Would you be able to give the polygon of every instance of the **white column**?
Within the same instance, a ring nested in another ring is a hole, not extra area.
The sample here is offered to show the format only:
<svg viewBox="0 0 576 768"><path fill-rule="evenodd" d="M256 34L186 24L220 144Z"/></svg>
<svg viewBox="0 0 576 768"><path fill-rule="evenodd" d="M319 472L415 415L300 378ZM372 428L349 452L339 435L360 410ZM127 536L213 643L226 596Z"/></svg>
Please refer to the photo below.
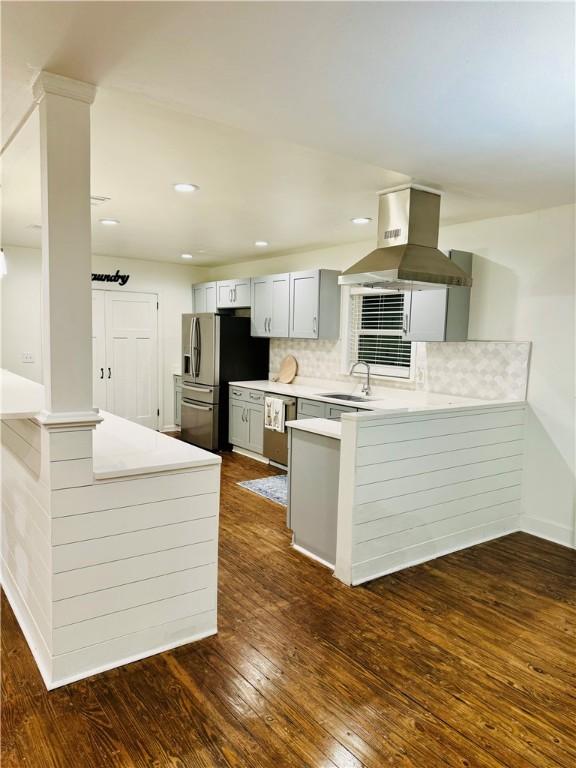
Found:
<svg viewBox="0 0 576 768"><path fill-rule="evenodd" d="M42 229L42 272L43 368L44 376L46 421L89 421L94 414L92 403L91 300L90 143L90 107L95 95L95 86L46 72L41 72L33 86L34 97L38 105L40 118Z"/></svg>

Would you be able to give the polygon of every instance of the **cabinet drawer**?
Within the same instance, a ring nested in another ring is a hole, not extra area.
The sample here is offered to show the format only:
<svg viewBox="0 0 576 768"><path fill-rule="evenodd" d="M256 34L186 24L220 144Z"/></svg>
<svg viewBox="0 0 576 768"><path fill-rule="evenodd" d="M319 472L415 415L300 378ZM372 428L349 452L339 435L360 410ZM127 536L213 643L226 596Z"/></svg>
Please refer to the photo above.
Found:
<svg viewBox="0 0 576 768"><path fill-rule="evenodd" d="M233 386L229 386L229 398L246 402L249 400L249 394L250 390L244 388Z"/></svg>
<svg viewBox="0 0 576 768"><path fill-rule="evenodd" d="M348 406L344 406L330 405L327 404L326 409L326 418L333 419L338 419L343 413L358 412L358 409L353 407Z"/></svg>
<svg viewBox="0 0 576 768"><path fill-rule="evenodd" d="M248 394L248 398L247 398L250 403L264 405L265 393L261 391L257 390L247 390Z"/></svg>
<svg viewBox="0 0 576 768"><path fill-rule="evenodd" d="M247 403L264 405L265 393L262 391L245 388L241 387L231 386L229 388L229 398L235 400L239 400Z"/></svg>
<svg viewBox="0 0 576 768"><path fill-rule="evenodd" d="M313 418L324 418L326 413L326 404L322 402L299 398L297 408L297 414L298 418L308 417Z"/></svg>

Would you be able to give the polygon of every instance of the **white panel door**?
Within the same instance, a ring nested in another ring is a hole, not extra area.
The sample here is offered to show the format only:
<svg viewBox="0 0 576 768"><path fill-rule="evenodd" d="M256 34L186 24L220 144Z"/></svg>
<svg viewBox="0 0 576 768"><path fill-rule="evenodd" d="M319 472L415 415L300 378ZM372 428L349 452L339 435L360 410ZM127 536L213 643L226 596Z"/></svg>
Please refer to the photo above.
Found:
<svg viewBox="0 0 576 768"><path fill-rule="evenodd" d="M154 294L110 292L106 292L106 338L107 360L106 365L107 409L117 415L153 428L157 427L158 419L157 298Z"/></svg>
<svg viewBox="0 0 576 768"><path fill-rule="evenodd" d="M105 291L94 290L92 293L92 359L93 381L93 406L100 409L106 409L107 405L106 362L106 336L105 313Z"/></svg>

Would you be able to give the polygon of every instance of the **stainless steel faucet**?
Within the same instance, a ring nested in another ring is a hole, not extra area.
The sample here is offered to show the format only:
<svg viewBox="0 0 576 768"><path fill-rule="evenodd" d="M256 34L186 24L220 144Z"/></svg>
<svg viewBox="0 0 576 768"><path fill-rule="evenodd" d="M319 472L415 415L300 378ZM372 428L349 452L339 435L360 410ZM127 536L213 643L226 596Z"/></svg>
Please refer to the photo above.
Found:
<svg viewBox="0 0 576 768"><path fill-rule="evenodd" d="M359 360L352 364L349 375L352 375L358 365L366 365L366 379L362 386L362 393L367 396L371 396L370 375L370 364L365 361Z"/></svg>

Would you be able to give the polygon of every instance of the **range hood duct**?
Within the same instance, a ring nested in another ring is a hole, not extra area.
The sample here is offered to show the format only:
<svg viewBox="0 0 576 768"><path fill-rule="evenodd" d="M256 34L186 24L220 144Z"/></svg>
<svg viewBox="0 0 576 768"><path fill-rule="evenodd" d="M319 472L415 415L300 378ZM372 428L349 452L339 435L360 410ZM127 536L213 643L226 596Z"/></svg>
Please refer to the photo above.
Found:
<svg viewBox="0 0 576 768"><path fill-rule="evenodd" d="M471 287L473 279L438 249L439 216L440 212L440 194L414 186L409 186L384 192L380 195L378 223L378 248L342 273L338 281L343 285L367 285L395 289L406 289L408 284L415 284L418 289L440 285Z"/></svg>

